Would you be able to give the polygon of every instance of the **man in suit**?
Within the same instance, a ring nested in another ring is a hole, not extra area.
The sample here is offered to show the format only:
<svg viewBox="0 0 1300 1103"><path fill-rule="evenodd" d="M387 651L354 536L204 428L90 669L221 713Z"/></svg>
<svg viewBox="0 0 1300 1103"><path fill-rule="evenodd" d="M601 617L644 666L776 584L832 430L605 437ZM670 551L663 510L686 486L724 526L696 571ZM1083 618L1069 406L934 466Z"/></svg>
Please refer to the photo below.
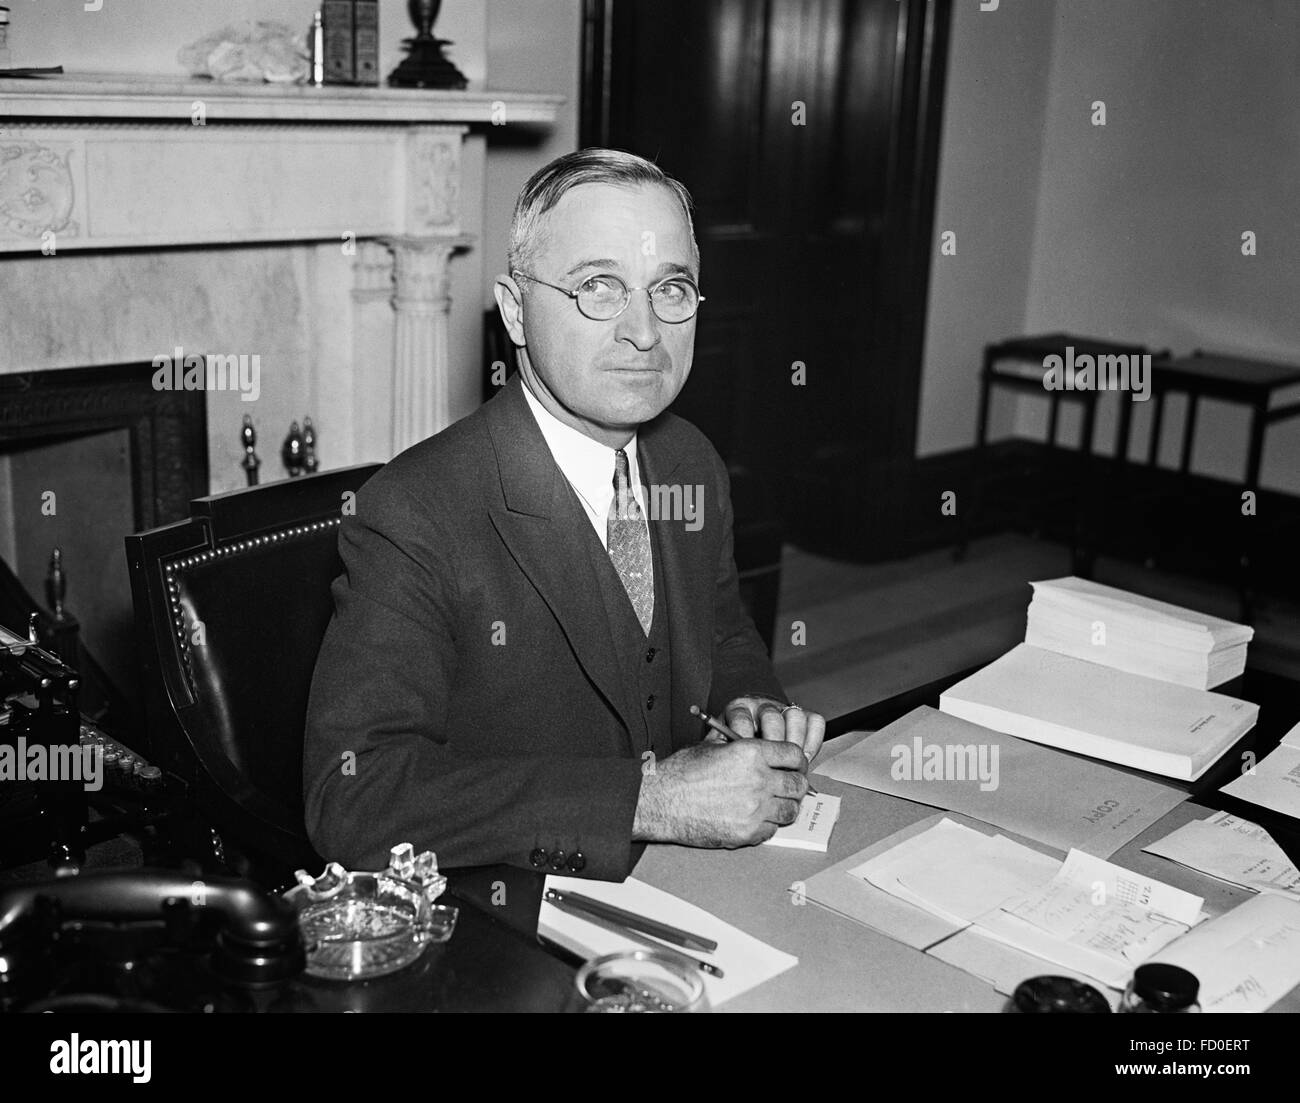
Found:
<svg viewBox="0 0 1300 1103"><path fill-rule="evenodd" d="M647 160L611 150L586 150L553 161L526 183L515 209L507 273L496 281L496 300L518 354L519 372L491 401L453 426L399 455L364 486L339 535L345 574L334 584L335 613L318 658L309 709L304 773L307 830L320 853L354 868L380 868L394 842L434 849L444 867L506 863L606 879L626 878L646 841L729 848L758 843L795 818L825 720L788 702L738 595L727 471L714 449L696 428L665 411L688 378L693 353L699 262L686 190ZM723 716L741 740L723 742L689 712L694 703Z"/></svg>

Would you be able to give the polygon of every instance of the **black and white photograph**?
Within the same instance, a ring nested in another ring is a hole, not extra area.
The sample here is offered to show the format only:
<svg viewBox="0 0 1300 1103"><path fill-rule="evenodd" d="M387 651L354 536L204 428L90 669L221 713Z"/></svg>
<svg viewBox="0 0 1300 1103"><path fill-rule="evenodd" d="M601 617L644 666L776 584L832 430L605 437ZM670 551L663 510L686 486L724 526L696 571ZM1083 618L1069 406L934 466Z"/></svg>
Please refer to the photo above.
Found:
<svg viewBox="0 0 1300 1103"><path fill-rule="evenodd" d="M920 1032L961 1062L1025 1052L1025 1069L1065 1061L1007 1016L1074 1013L1069 1060L1051 1073L1084 1088L1282 1076L1291 1065L1284 1019L1300 1011L1300 5L1293 0L0 0L0 1030L5 1075L33 1087L245 1082L241 1061L287 1088L305 1066L283 1059L313 1037L318 1059L344 1038L321 1016L362 1013L348 1036L377 1055L409 1035L380 1014L874 1013L866 1030L884 1055Z"/></svg>

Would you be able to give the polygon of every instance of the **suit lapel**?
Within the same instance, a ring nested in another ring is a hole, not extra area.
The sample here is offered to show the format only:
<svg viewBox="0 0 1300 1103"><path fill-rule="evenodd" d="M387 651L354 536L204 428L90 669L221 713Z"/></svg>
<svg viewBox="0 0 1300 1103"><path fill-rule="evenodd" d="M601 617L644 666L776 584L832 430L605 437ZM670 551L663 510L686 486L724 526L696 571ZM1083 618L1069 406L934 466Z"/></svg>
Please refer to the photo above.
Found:
<svg viewBox="0 0 1300 1103"><path fill-rule="evenodd" d="M504 504L490 508L491 520L514 559L552 611L582 667L630 732L637 714L629 701L599 583L582 539L589 522L555 462L522 393L522 382L517 375L484 410L500 476Z"/></svg>

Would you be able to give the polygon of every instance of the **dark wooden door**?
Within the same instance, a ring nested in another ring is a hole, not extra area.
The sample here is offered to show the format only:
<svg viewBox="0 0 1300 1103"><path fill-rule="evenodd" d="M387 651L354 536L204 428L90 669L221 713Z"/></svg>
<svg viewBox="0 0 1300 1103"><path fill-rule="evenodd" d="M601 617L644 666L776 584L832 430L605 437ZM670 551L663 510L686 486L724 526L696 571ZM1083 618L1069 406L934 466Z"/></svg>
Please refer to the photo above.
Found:
<svg viewBox="0 0 1300 1103"><path fill-rule="evenodd" d="M948 2L943 0L587 0L581 142L628 149L653 159L692 189L702 259L701 286L708 300L701 309L693 373L674 409L704 429L730 464L750 471L793 538L817 545L818 526L844 527L827 514L843 496L834 484L913 458Z"/></svg>

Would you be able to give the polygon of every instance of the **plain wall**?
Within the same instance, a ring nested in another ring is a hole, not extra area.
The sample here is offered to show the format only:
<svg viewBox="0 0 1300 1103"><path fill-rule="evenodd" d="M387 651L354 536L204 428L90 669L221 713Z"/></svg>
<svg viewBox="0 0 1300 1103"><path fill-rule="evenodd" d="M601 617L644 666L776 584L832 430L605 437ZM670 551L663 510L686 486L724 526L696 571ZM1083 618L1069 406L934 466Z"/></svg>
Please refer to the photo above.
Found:
<svg viewBox="0 0 1300 1103"><path fill-rule="evenodd" d="M1138 342L1186 356L1196 348L1300 364L1300 6L1289 0L1068 0L1002 0L997 12L979 12L977 0L957 0L946 99L918 454L964 447L974 442L979 352L988 339L1055 330ZM1203 402L1192 469L1231 480L1243 478L1247 427L1244 410ZM1261 485L1300 493L1300 423L1269 429ZM1047 399L1004 396L994 402L994 427L1042 439ZM1161 462L1175 463L1180 443L1182 403L1174 400L1167 411ZM1119 395L1107 395L1100 405L1098 448L1111 450ZM1132 454L1145 447L1151 406L1137 403ZM938 257L938 233L947 226L958 230L958 258ZM1028 236L1018 231L1027 189L1035 195ZM1241 234L1250 229L1257 235L1257 256L1243 256ZM1106 126L1092 125L1092 104L1106 103ZM1008 158L997 170L990 149Z"/></svg>
<svg viewBox="0 0 1300 1103"><path fill-rule="evenodd" d="M980 352L985 344L1023 331L1029 287L1052 48L1054 0L1002 0L996 12L981 12L975 0L957 0L954 8L942 128L930 287L918 429L918 456L970 445L974 441ZM1009 403L995 405L994 431L1010 429L1014 410ZM956 255L943 255L940 246L945 231L956 233Z"/></svg>
<svg viewBox="0 0 1300 1103"><path fill-rule="evenodd" d="M581 58L582 0L550 0L526 2L519 0L487 0L487 70L491 87L503 91L527 91L554 93L565 97L552 128L490 128L487 133L489 171L485 182L483 240L484 270L484 310L495 306L492 288L496 276L504 271L510 221L517 194L529 176L548 161L577 148Z"/></svg>

